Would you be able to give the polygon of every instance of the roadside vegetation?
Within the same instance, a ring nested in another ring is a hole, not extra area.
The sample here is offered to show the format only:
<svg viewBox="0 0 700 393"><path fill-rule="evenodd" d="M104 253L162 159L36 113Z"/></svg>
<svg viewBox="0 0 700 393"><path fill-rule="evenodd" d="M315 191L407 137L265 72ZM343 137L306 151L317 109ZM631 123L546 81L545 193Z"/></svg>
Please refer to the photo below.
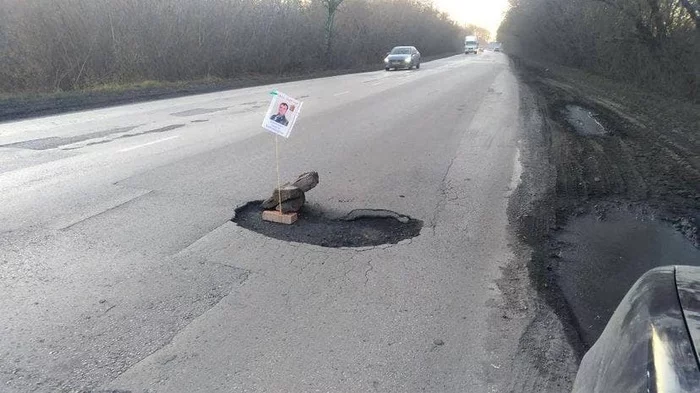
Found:
<svg viewBox="0 0 700 393"><path fill-rule="evenodd" d="M525 335L521 341L528 356L555 360L542 377L563 383L558 391L570 391L576 369L557 359L569 359L573 348L578 362L602 332L625 293L641 275L653 267L673 264L698 265L700 246L700 102L697 97L700 67L700 13L697 0L513 0L498 35L515 66L521 84L522 181L511 205L511 218L522 239L533 249L527 266L531 281L546 306L537 307L533 325L543 337L565 337L572 348L557 346L558 340L538 341ZM597 131L582 129L582 125L594 123Z"/></svg>
<svg viewBox="0 0 700 393"><path fill-rule="evenodd" d="M632 83L653 91L697 102L700 79L700 2L692 0L511 0L511 6L499 30L498 35L508 53L518 58L558 64L581 69L620 81Z"/></svg>
<svg viewBox="0 0 700 393"><path fill-rule="evenodd" d="M295 75L320 71L363 68L370 64L380 64L384 53L396 44L416 45L426 57L460 51L464 35L469 33L427 2L416 0L117 0L104 1L83 0L0 0L0 96L22 93L91 90L104 86L109 90L146 81L166 82L235 79L251 75Z"/></svg>

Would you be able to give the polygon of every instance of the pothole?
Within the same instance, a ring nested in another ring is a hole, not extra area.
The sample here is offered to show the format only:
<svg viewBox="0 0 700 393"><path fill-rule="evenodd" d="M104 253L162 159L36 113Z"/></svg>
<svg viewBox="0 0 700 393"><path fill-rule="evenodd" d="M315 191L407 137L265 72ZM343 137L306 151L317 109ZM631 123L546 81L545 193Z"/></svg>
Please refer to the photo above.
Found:
<svg viewBox="0 0 700 393"><path fill-rule="evenodd" d="M667 265L685 265L700 266L700 251L689 237L667 222L639 211L612 208L608 209L602 208L601 212L579 216L571 219L555 238L558 250L552 257L558 261L556 281L579 324L579 332L586 345L592 345L602 332L614 311L629 289L640 276L650 269Z"/></svg>
<svg viewBox="0 0 700 393"><path fill-rule="evenodd" d="M301 219L292 225L286 225L267 222L261 219L262 212L261 201L252 201L236 209L232 221L246 229L280 240L302 243L334 248L343 247L362 247L377 246L387 244L395 244L403 240L410 239L419 235L423 225L422 221L389 210L369 209L355 210L340 218L331 218L320 209L311 205L305 205L299 213Z"/></svg>
<svg viewBox="0 0 700 393"><path fill-rule="evenodd" d="M608 132L601 122L596 118L597 114L590 110L577 105L570 105L572 104L564 106L566 107L562 109L562 113L567 122L574 128L577 133L584 135L607 135Z"/></svg>

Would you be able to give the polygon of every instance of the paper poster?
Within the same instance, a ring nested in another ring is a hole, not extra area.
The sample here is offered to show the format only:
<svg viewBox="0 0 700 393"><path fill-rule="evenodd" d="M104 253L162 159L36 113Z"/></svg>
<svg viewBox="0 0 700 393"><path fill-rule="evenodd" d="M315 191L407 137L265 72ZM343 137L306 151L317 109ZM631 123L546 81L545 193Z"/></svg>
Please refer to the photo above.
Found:
<svg viewBox="0 0 700 393"><path fill-rule="evenodd" d="M263 122L262 127L271 132L286 138L290 135L301 110L302 102L286 95L280 92L273 92L273 97Z"/></svg>

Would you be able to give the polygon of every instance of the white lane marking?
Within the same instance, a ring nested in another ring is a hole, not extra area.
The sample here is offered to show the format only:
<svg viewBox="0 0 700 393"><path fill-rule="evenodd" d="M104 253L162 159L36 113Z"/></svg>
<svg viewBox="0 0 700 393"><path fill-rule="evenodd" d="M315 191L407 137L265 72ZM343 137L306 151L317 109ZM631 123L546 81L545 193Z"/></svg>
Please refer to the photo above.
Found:
<svg viewBox="0 0 700 393"><path fill-rule="evenodd" d="M173 136L165 138L143 144L119 150L118 152L126 152L144 147L155 144L163 142L181 137L179 136Z"/></svg>
<svg viewBox="0 0 700 393"><path fill-rule="evenodd" d="M371 84L371 86L377 86L382 84L382 82L378 82Z"/></svg>
<svg viewBox="0 0 700 393"><path fill-rule="evenodd" d="M346 91L338 93L337 93L333 95L335 97L350 93L350 91Z"/></svg>

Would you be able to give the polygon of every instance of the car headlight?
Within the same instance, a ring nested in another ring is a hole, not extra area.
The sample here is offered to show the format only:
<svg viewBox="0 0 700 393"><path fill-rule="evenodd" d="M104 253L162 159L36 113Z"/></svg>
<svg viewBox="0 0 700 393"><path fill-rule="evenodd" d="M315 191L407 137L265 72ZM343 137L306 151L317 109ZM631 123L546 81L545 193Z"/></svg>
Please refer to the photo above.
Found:
<svg viewBox="0 0 700 393"><path fill-rule="evenodd" d="M384 60L385 63L388 63L389 62L389 58L387 56Z"/></svg>
<svg viewBox="0 0 700 393"><path fill-rule="evenodd" d="M404 62L408 63L412 60L411 59L410 57L406 57L404 60Z"/></svg>

